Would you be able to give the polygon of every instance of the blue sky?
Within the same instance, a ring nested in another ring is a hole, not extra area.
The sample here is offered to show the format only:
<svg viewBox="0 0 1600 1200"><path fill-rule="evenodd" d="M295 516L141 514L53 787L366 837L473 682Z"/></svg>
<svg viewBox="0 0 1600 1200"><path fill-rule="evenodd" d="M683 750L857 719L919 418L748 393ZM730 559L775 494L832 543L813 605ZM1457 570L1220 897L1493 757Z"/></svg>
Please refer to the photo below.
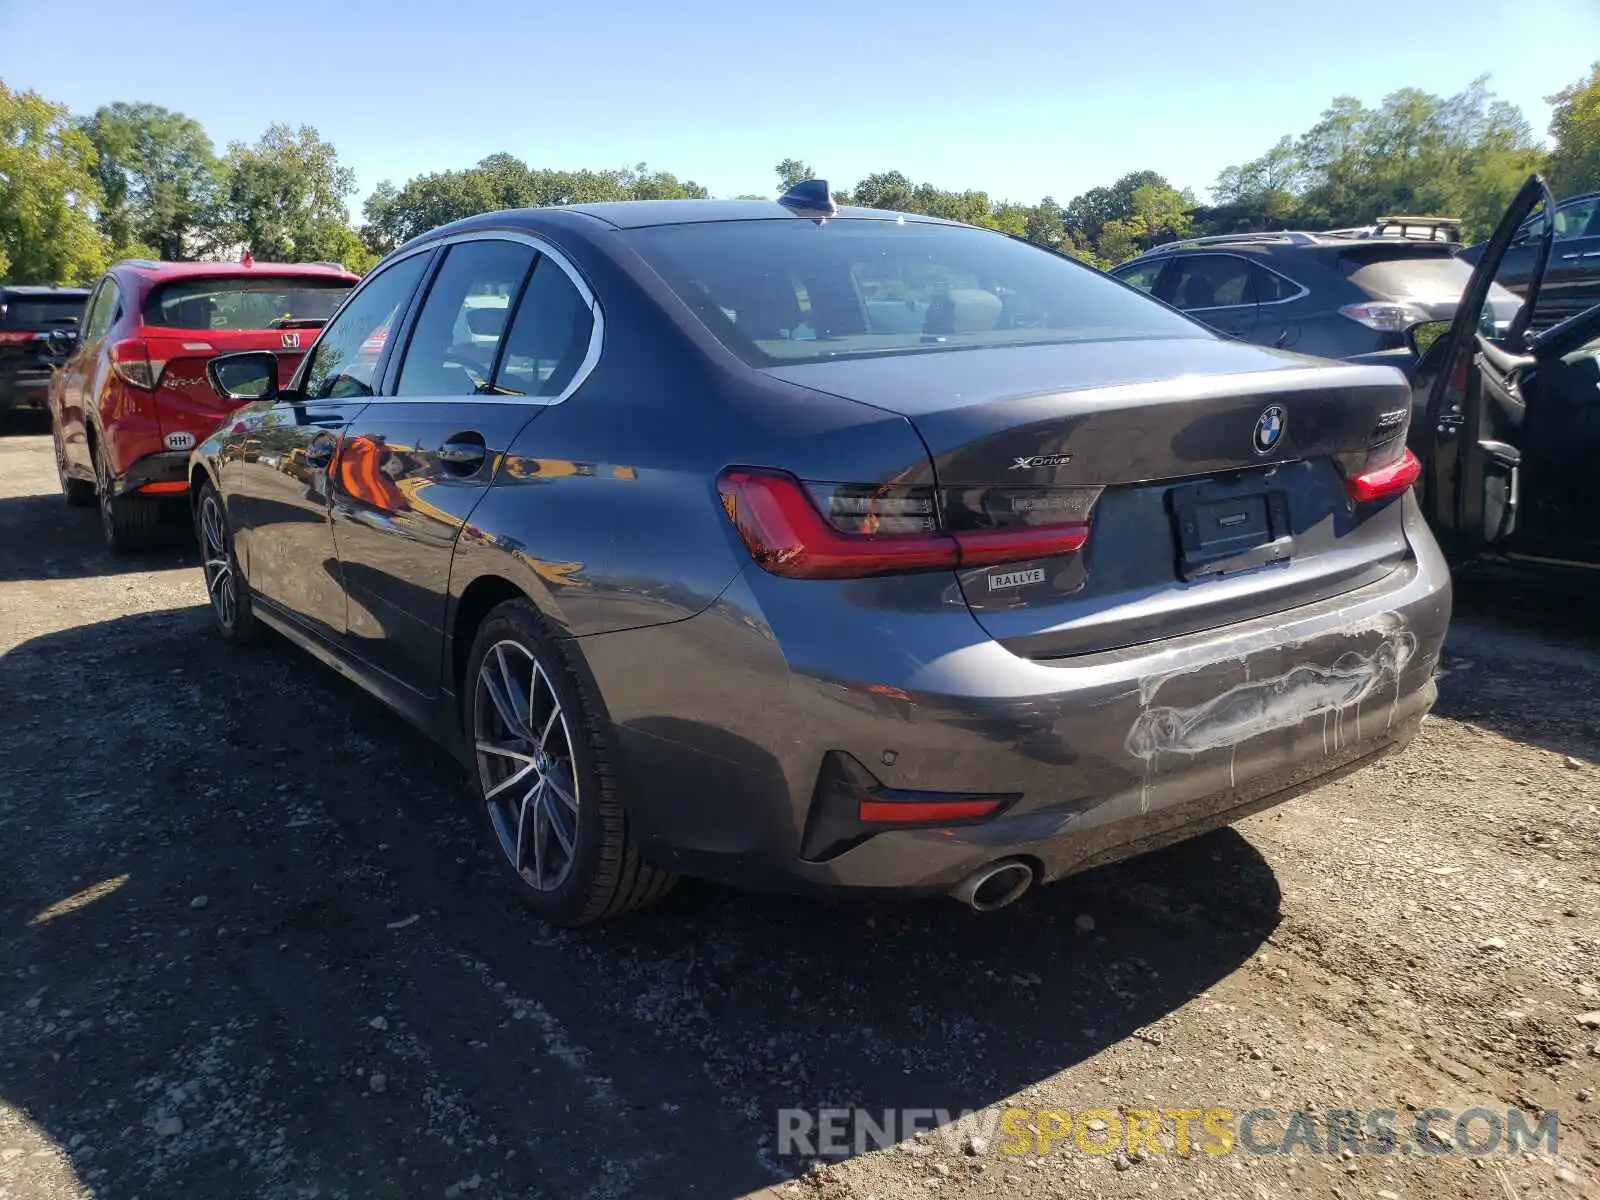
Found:
<svg viewBox="0 0 1600 1200"><path fill-rule="evenodd" d="M110 100L152 101L199 118L218 145L256 138L272 120L315 125L359 176L353 210L378 181L467 165L504 149L539 167L608 167L646 161L726 195L771 190L777 160L797 155L839 186L891 167L946 188L985 188L994 198L1063 200L1133 169L1152 168L1202 194L1221 168L1256 155L1283 134L1304 131L1336 93L1374 102L1401 85L1453 93L1481 73L1544 134L1549 116L1543 97L1583 75L1600 53L1598 0L1454 0L1442 5L1393 4L1405 17L1386 24L1381 3L1287 0L1182 0L992 7L948 0L736 4L705 0L423 4L408 0L221 0L79 0L63 9L0 0L0 76L13 88L34 88L82 113Z"/></svg>

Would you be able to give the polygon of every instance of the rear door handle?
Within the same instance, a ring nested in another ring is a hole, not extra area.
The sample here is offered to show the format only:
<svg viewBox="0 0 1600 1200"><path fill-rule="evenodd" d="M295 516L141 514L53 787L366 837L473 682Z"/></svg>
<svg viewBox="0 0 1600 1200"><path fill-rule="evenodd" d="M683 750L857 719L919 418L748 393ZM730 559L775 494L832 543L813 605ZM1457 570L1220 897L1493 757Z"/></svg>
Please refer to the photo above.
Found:
<svg viewBox="0 0 1600 1200"><path fill-rule="evenodd" d="M454 474L469 475L476 472L486 459L486 444L482 435L474 431L455 433L442 443L436 453L436 457Z"/></svg>

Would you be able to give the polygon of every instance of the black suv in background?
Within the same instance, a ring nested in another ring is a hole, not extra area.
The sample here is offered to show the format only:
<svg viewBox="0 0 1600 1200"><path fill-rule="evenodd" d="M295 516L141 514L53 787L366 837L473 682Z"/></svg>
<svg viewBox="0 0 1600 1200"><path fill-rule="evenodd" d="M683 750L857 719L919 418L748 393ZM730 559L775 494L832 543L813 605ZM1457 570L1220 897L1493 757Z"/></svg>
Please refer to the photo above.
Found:
<svg viewBox="0 0 1600 1200"><path fill-rule="evenodd" d="M0 412L21 407L44 408L53 365L48 338L52 330L76 328L88 295L87 288L8 286L0 286Z"/></svg>
<svg viewBox="0 0 1600 1200"><path fill-rule="evenodd" d="M1414 329L1452 320L1473 268L1456 257L1458 247L1448 241L1352 230L1325 233L1285 232L1219 235L1164 244L1113 270L1113 275L1233 338L1338 360L1382 352L1400 352L1400 367L1409 367L1408 348ZM1517 297L1497 287L1491 299L1500 320L1510 321L1518 308Z"/></svg>
<svg viewBox="0 0 1600 1200"><path fill-rule="evenodd" d="M1600 191L1566 198L1556 206L1554 236L1536 312L1532 314L1530 327L1536 331L1549 328L1600 303ZM1544 217L1542 212L1519 227L1499 269L1496 282L1519 296L1526 296L1544 233ZM1488 243L1484 241L1461 251L1461 259L1477 266Z"/></svg>

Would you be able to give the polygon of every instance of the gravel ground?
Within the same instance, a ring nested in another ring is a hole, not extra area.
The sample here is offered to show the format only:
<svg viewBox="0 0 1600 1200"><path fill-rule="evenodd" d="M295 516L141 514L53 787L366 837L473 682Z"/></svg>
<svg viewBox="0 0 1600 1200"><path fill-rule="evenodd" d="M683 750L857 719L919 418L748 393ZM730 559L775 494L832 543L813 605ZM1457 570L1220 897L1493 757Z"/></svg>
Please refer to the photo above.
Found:
<svg viewBox="0 0 1600 1200"><path fill-rule="evenodd" d="M1600 611L1487 583L1462 594L1436 713L1406 754L1214 835L1046 889L1003 913L980 918L942 900L894 907L784 900L686 884L658 909L592 933L555 932L528 918L475 836L463 774L362 693L281 642L234 653L210 636L199 574L187 543L130 563L100 550L93 513L67 509L57 493L48 437L0 436L0 1121L0 1200L76 1197L828 1197L1133 1196L1565 1197L1600 1195L1600 1031L1581 1022L1600 1002ZM982 1140L937 1137L821 1163L776 1152L778 1108L951 1109L1230 1108L1394 1109L1522 1107L1559 1113L1560 1148L1488 1155L1090 1155L1071 1148L1010 1157Z"/></svg>

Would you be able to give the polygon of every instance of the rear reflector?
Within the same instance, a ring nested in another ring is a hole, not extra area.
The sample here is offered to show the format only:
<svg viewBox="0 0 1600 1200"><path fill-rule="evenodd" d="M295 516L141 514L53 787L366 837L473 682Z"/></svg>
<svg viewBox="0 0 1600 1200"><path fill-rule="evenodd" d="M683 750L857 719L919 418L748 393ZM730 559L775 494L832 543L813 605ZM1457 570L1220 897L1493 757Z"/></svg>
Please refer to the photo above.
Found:
<svg viewBox="0 0 1600 1200"><path fill-rule="evenodd" d="M997 528L944 530L931 490L883 485L804 484L787 472L758 468L732 468L719 477L718 490L725 511L756 563L771 573L792 578L854 578L909 572L988 565L1068 554L1081 549L1090 536L1087 520Z"/></svg>
<svg viewBox="0 0 1600 1200"><path fill-rule="evenodd" d="M1346 479L1347 490L1352 500L1357 503L1367 502L1399 494L1411 487L1421 475L1421 463L1408 447L1399 459L1384 466L1367 470Z"/></svg>
<svg viewBox="0 0 1600 1200"><path fill-rule="evenodd" d="M886 800L862 798L859 803L858 820L868 824L937 824L978 819L993 814L1005 801L1001 799L975 799L928 801Z"/></svg>
<svg viewBox="0 0 1600 1200"><path fill-rule="evenodd" d="M115 342L111 348L111 365L114 372L124 381L134 387L148 391L155 390L161 364L153 365L149 357L147 345L143 339L132 338Z"/></svg>
<svg viewBox="0 0 1600 1200"><path fill-rule="evenodd" d="M155 481L143 484L136 489L139 493L149 495L168 495L185 493L188 489L188 483L182 479L174 481Z"/></svg>

